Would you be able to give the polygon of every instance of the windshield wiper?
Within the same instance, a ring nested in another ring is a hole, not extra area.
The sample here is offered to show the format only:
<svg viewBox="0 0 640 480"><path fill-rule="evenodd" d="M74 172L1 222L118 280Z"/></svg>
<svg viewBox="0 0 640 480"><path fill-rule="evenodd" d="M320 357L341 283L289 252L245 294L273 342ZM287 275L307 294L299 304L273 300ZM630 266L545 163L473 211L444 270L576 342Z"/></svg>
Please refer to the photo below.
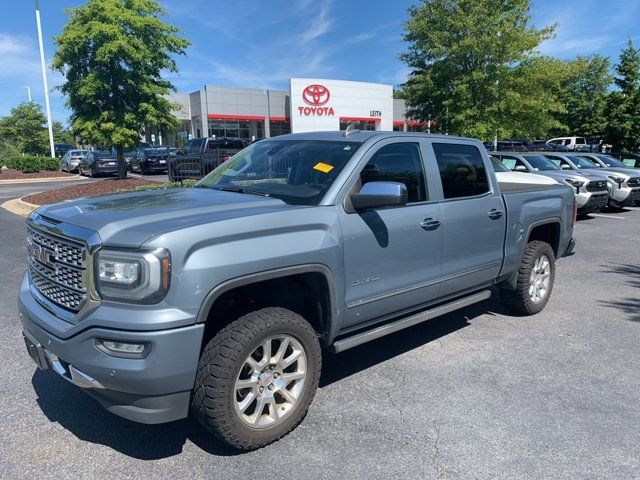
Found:
<svg viewBox="0 0 640 480"><path fill-rule="evenodd" d="M268 197L271 195L269 193L252 190L247 190L241 187L214 186L210 187L206 187L209 188L224 191L246 194Z"/></svg>

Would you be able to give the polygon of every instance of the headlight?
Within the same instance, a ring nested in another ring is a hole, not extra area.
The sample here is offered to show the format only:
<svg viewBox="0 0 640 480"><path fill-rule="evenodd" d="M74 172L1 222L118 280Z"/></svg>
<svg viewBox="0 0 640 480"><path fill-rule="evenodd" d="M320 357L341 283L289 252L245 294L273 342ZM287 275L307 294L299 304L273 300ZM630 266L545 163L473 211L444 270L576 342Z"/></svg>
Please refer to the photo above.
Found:
<svg viewBox="0 0 640 480"><path fill-rule="evenodd" d="M608 176L609 179L618 184L618 186L620 186L625 182L625 178L621 177L612 176Z"/></svg>
<svg viewBox="0 0 640 480"><path fill-rule="evenodd" d="M169 251L162 249L150 251L137 251L106 249L100 249L96 255L95 272L95 281L98 292L103 299L135 303L151 304L159 302L166 294L169 288L171 267Z"/></svg>
<svg viewBox="0 0 640 480"><path fill-rule="evenodd" d="M581 187L585 184L585 182L576 180L569 179L565 179L566 182L577 189Z"/></svg>

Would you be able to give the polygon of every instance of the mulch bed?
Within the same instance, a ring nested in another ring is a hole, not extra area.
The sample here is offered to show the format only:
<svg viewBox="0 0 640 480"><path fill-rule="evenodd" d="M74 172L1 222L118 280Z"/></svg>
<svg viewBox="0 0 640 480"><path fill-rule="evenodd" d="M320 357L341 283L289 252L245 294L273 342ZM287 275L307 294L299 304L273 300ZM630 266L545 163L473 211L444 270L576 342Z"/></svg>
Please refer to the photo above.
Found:
<svg viewBox="0 0 640 480"><path fill-rule="evenodd" d="M142 179L127 179L123 180L111 179L106 179L100 181L70 186L55 190L33 194L23 197L23 200L31 204L41 205L59 202L65 200L88 196L96 196L110 193L114 193L120 190L128 190L140 186L149 185L158 183Z"/></svg>
<svg viewBox="0 0 640 480"><path fill-rule="evenodd" d="M58 171L43 171L35 173L24 173L18 170L12 169L8 169L0 171L0 180L18 180L23 179L46 178L71 177L76 176L73 174L65 173Z"/></svg>

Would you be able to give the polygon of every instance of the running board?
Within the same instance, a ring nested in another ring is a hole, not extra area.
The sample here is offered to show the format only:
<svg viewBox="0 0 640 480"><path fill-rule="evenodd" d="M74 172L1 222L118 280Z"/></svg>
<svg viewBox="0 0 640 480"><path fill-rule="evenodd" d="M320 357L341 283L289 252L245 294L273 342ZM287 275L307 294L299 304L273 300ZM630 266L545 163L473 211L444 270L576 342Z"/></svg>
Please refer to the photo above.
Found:
<svg viewBox="0 0 640 480"><path fill-rule="evenodd" d="M377 327L334 342L331 348L336 354L351 348L398 331L471 305L491 298L491 290L485 290L421 312Z"/></svg>

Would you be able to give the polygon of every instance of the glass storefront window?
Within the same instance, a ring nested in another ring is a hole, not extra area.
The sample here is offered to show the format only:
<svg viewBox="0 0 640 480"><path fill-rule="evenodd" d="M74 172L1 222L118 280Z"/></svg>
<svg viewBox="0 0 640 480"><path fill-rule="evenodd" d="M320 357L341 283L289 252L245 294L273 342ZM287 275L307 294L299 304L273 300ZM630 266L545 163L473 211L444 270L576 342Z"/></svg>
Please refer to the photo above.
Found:
<svg viewBox="0 0 640 480"><path fill-rule="evenodd" d="M244 140L251 141L254 136L259 139L264 137L264 122L257 120L209 119L208 122L208 133L210 137L223 137L240 138Z"/></svg>
<svg viewBox="0 0 640 480"><path fill-rule="evenodd" d="M273 137L277 136L291 133L291 127L289 121L270 121L270 136Z"/></svg>
<svg viewBox="0 0 640 480"><path fill-rule="evenodd" d="M353 124L356 129L363 131L376 131L376 122L372 121L371 122L367 121L340 121L340 130L346 130L349 124Z"/></svg>

